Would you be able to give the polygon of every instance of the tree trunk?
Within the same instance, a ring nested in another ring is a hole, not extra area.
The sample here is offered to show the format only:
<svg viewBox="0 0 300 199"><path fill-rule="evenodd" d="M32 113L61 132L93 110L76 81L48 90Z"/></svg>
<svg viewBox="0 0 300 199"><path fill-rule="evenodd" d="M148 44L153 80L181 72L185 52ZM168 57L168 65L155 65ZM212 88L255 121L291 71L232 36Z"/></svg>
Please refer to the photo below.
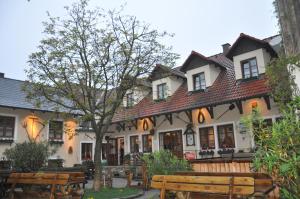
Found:
<svg viewBox="0 0 300 199"><path fill-rule="evenodd" d="M288 55L294 55L300 53L300 1L298 0L276 0L278 16L280 25L281 27L281 31L283 38L284 49L287 56Z"/></svg>
<svg viewBox="0 0 300 199"><path fill-rule="evenodd" d="M95 169L94 180L93 187L94 191L100 191L101 185L102 173L101 160L102 142L102 137L104 136L100 136L101 134L101 132L95 132L96 134L96 141L95 150L94 159Z"/></svg>

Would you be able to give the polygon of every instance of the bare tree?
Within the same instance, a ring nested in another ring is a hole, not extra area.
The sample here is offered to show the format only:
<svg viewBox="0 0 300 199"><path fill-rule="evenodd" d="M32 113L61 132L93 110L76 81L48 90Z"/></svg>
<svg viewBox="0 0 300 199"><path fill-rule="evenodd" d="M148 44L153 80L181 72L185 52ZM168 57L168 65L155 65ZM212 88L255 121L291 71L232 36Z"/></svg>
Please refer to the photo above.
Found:
<svg viewBox="0 0 300 199"><path fill-rule="evenodd" d="M33 100L39 105L46 102L50 102L56 105L62 110L79 112L84 115L83 120L90 121L96 136L95 155L94 153L95 171L94 190L97 191L101 188L101 160L102 140L110 125L114 114L116 110L121 104L126 91L134 86L138 78L143 77L150 72L156 63L160 63L172 66L178 55L171 52L171 47L167 47L161 43L162 39L167 36L172 36L165 32L160 33L156 30L150 28L150 26L137 20L135 16L122 15L122 12L110 11L106 11L102 9L89 9L87 0L81 0L70 7L66 7L67 15L64 19L49 16L49 20L44 23L44 28L45 37L41 41L37 52L30 54L29 67L26 71L28 78L31 83L30 89L27 89L28 94L28 98Z"/></svg>

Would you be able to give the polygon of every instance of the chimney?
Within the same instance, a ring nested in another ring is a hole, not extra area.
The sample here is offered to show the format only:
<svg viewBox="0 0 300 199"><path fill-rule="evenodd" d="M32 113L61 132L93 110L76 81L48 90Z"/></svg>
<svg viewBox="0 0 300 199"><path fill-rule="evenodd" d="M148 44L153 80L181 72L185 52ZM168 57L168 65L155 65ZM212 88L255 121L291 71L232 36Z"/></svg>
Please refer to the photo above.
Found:
<svg viewBox="0 0 300 199"><path fill-rule="evenodd" d="M222 45L223 50L223 54L226 54L230 48L232 46L228 43L226 43Z"/></svg>
<svg viewBox="0 0 300 199"><path fill-rule="evenodd" d="M0 72L0 78L4 78L4 73Z"/></svg>

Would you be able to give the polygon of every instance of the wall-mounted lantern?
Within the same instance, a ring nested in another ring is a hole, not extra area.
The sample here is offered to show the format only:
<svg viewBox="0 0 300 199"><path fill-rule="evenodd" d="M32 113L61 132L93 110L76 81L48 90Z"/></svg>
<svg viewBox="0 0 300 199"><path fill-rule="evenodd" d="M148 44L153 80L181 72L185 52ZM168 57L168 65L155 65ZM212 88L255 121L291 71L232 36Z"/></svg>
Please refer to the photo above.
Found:
<svg viewBox="0 0 300 199"><path fill-rule="evenodd" d="M149 126L147 119L144 119L143 122L143 130L146 131L148 130Z"/></svg>
<svg viewBox="0 0 300 199"><path fill-rule="evenodd" d="M195 146L195 131L193 130L193 126L192 124L188 124L184 133L186 136L186 145L189 146Z"/></svg>
<svg viewBox="0 0 300 199"><path fill-rule="evenodd" d="M201 124L203 124L205 121L205 117L202 111L200 110L199 109L197 120L198 118L198 123Z"/></svg>

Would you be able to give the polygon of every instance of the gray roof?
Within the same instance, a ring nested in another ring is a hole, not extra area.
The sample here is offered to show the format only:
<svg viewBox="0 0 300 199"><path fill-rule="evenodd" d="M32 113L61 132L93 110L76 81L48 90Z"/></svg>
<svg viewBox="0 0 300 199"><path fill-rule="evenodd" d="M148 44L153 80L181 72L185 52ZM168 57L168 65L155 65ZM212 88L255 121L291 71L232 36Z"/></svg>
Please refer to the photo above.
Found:
<svg viewBox="0 0 300 199"><path fill-rule="evenodd" d="M40 107L36 107L33 103L29 102L26 98L26 92L22 89L24 85L25 82L23 81L7 78L0 78L0 107L7 107L24 109L35 110L44 111L48 111L52 112L57 111L57 107L53 104L49 103L43 103ZM66 112L66 110L60 109L61 112Z"/></svg>

